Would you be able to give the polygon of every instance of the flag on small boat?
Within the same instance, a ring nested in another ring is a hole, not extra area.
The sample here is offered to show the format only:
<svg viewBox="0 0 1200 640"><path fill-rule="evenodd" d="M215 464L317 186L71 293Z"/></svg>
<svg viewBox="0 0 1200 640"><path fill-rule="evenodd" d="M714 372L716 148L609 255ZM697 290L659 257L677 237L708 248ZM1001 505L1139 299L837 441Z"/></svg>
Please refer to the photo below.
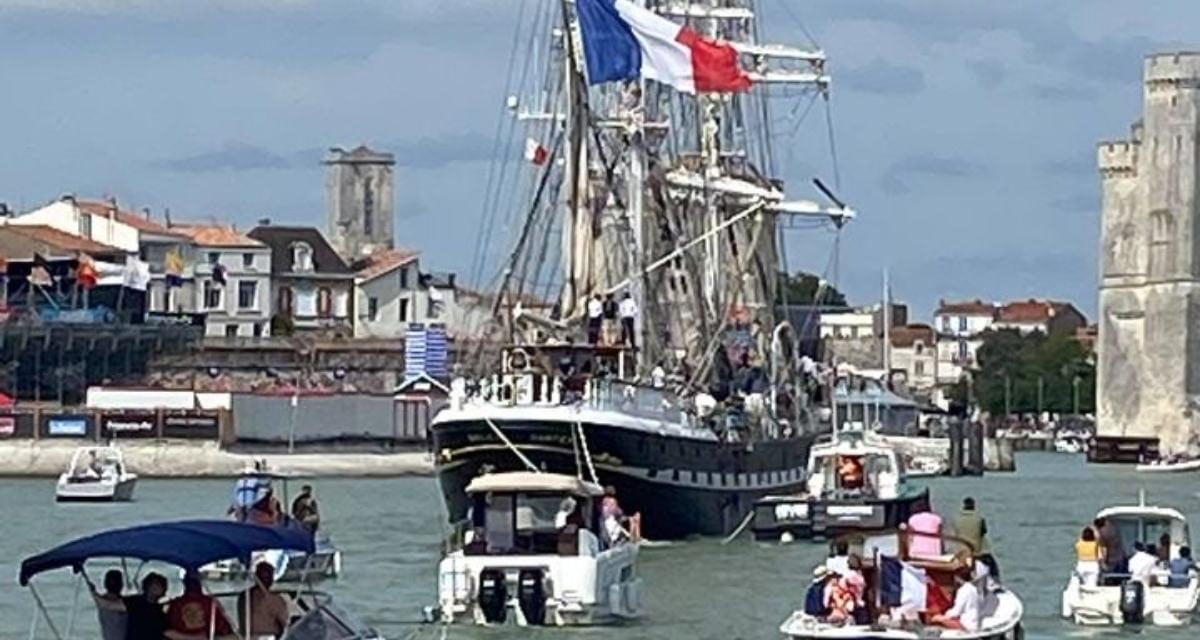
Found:
<svg viewBox="0 0 1200 640"><path fill-rule="evenodd" d="M704 38L692 29L674 22L628 0L577 0L576 5L581 29L589 84L593 84L644 77L669 85L682 92L693 94L699 92L732 92L749 90L751 83L749 76L739 67L737 50L729 44Z"/></svg>
<svg viewBox="0 0 1200 640"><path fill-rule="evenodd" d="M926 610L928 597L927 578L925 570L888 556L883 556L879 558L880 582L880 603L886 606L899 608L917 612Z"/></svg>

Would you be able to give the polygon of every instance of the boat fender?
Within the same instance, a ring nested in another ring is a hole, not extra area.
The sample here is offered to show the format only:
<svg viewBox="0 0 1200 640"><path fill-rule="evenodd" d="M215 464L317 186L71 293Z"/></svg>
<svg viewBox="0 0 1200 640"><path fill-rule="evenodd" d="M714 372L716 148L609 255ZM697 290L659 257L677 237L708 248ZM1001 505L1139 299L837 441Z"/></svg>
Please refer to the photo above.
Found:
<svg viewBox="0 0 1200 640"><path fill-rule="evenodd" d="M501 624L505 622L508 597L506 579L503 571L496 569L485 569L480 573L478 594L477 601L485 619L489 623Z"/></svg>
<svg viewBox="0 0 1200 640"><path fill-rule="evenodd" d="M1141 624L1144 620L1145 586L1140 580L1126 580L1120 586L1120 610L1125 624Z"/></svg>
<svg viewBox="0 0 1200 640"><path fill-rule="evenodd" d="M524 569L519 572L518 585L518 603L527 624L541 626L545 624L546 618L546 591L543 571L536 569Z"/></svg>

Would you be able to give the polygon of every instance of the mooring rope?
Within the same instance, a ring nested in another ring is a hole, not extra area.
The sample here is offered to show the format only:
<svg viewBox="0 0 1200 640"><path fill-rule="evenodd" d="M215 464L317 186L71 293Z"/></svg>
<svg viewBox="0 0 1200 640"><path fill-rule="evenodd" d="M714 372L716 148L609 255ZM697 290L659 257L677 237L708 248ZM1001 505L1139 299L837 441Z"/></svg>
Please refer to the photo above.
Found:
<svg viewBox="0 0 1200 640"><path fill-rule="evenodd" d="M483 416L486 422L493 431L501 440L522 462L529 470L541 474L541 470L536 467L511 441L494 423L489 417Z"/></svg>

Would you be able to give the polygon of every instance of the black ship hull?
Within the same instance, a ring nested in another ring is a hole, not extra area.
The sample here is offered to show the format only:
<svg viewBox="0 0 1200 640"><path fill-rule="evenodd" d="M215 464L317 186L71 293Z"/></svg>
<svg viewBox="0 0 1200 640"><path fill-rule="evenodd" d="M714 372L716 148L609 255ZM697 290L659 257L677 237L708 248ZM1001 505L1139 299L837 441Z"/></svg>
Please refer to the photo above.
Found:
<svg viewBox="0 0 1200 640"><path fill-rule="evenodd" d="M545 415L504 415L504 408L483 418L477 414L442 413L432 426L433 451L436 457L438 481L451 522L467 516L466 485L484 471L514 471L528 468L511 447L515 447L540 470L591 478L592 467L601 485L614 487L623 510L628 514L641 513L642 535L651 540L679 539L695 535L712 536L729 534L743 522L756 500L767 495L799 491L803 485L808 452L816 436L802 436L745 443L728 443L698 436L608 423L594 413L576 422ZM585 436L572 437L578 426ZM496 432L498 428L510 443L505 443Z"/></svg>

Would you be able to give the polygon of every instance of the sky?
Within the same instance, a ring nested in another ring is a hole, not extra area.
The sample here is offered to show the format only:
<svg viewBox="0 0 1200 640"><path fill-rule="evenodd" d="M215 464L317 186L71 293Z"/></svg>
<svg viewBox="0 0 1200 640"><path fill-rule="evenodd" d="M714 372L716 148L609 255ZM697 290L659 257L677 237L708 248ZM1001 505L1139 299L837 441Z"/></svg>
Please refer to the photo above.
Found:
<svg viewBox="0 0 1200 640"><path fill-rule="evenodd" d="M547 0L0 0L0 201L20 210L69 194L116 198L123 205L171 211L173 219L228 220L248 229L259 219L324 226L323 149L364 143L396 154L397 244L422 250L424 269L468 272L480 223L497 122L503 110L509 57L520 9ZM1092 318L1096 305L1099 187L1094 148L1099 141L1123 137L1140 112L1142 56L1153 51L1190 48L1200 13L1199 2L1158 0L1150 11L1140 3L1114 0L761 0L761 28L767 40L805 46L813 39L828 55L835 154L830 151L823 112L784 128L777 145L784 175L796 196L811 197L810 177L831 183L860 216L843 230L834 262L832 233L812 229L787 231L789 266L833 277L854 304L877 301L885 266L896 298L910 304L912 318L927 319L940 299L1046 297L1071 300ZM791 104L776 100L780 117L798 119Z"/></svg>

